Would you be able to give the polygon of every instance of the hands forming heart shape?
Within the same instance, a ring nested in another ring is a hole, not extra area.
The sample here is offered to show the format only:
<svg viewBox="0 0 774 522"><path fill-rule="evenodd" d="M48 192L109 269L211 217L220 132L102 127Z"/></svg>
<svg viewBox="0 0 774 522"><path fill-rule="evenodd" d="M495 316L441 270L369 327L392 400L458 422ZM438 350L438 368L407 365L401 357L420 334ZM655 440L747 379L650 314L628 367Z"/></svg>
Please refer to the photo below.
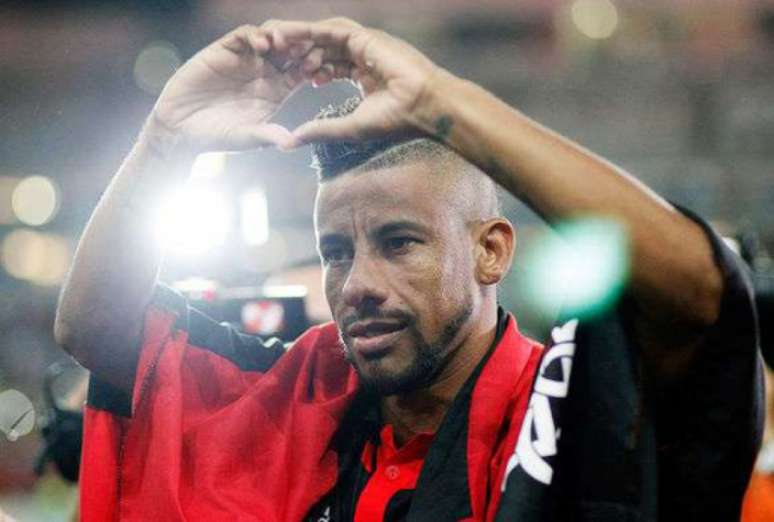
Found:
<svg viewBox="0 0 774 522"><path fill-rule="evenodd" d="M364 27L349 19L337 18L317 22L269 21L260 26L244 25L227 34L195 55L176 72L164 89L149 120L152 135L164 134L173 138L167 141L195 153L213 150L243 150L268 146L291 149L311 142L333 140L353 141L381 136L421 132L423 127L418 116L439 68L412 46L381 31ZM364 100L354 113L341 118L308 121L292 131L270 120L304 81L319 86L334 80L350 80L360 87Z"/></svg>

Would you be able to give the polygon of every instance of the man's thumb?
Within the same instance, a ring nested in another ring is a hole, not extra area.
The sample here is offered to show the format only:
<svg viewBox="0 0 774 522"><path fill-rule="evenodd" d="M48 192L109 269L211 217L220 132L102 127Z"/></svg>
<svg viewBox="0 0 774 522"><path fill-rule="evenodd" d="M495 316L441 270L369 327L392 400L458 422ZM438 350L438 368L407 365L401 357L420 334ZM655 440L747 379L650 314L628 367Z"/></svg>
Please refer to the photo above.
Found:
<svg viewBox="0 0 774 522"><path fill-rule="evenodd" d="M293 137L301 144L305 144L315 142L338 141L353 141L358 139L354 124L354 118L350 115L345 117L333 118L317 119L306 122L295 129L292 133Z"/></svg>

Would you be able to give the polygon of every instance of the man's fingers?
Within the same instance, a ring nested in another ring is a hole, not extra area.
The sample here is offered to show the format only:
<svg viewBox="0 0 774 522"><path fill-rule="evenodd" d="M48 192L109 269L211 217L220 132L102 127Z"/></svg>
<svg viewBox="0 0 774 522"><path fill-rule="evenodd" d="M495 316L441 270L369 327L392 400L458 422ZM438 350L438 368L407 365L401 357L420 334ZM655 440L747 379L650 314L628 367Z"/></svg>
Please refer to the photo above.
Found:
<svg viewBox="0 0 774 522"><path fill-rule="evenodd" d="M256 30L247 32L247 38L252 48L257 54L262 55L266 53L270 50L271 46L270 42L266 34L256 29Z"/></svg>
<svg viewBox="0 0 774 522"><path fill-rule="evenodd" d="M366 29L355 23L349 24L333 19L317 22L273 21L270 27L272 34L277 36L281 46L287 47L291 41L308 40L319 46L341 46L345 44L350 36ZM274 44L277 45L277 39Z"/></svg>
<svg viewBox="0 0 774 522"><path fill-rule="evenodd" d="M356 124L356 119L351 115L341 117L324 119L317 119L306 122L295 129L292 134L296 142L295 146L316 142L339 141L353 141L358 139L358 128Z"/></svg>
<svg viewBox="0 0 774 522"><path fill-rule="evenodd" d="M257 139L263 140L265 144L273 144L281 147L289 144L295 141L295 137L288 129L281 125L277 124L266 124L258 126L254 131L254 134Z"/></svg>
<svg viewBox="0 0 774 522"><path fill-rule="evenodd" d="M305 57L314 47L314 43L310 40L303 40L299 41L291 41L290 48L288 53L291 59L299 61Z"/></svg>
<svg viewBox="0 0 774 522"><path fill-rule="evenodd" d="M268 38L266 31L256 26L248 25L243 25L232 31L223 37L220 41L222 45L231 51L239 54L252 51L258 54L262 55L269 51L271 47L271 43Z"/></svg>
<svg viewBox="0 0 774 522"><path fill-rule="evenodd" d="M331 62L350 61L349 53L347 49L341 46L327 46L321 47L323 50L323 62Z"/></svg>
<svg viewBox="0 0 774 522"><path fill-rule="evenodd" d="M262 26L270 35L272 50L269 54L269 60L277 66L275 57L281 56L284 61L302 61L302 70L308 77L312 77L323 63L330 62L334 64L341 62L348 62L355 67L366 67L365 49L370 41L378 35L378 31L369 30L351 20L340 18L335 18L317 22L271 21ZM335 77L346 77L344 69L339 67L338 73L334 72Z"/></svg>
<svg viewBox="0 0 774 522"><path fill-rule="evenodd" d="M352 28L353 29L359 28L363 28L363 26L357 22L349 18L343 17L335 17L323 20L320 22L325 24L335 25Z"/></svg>
<svg viewBox="0 0 774 522"><path fill-rule="evenodd" d="M379 87L379 83L376 78L372 77L374 76L363 72L356 68L357 73L352 76L357 78L356 83L364 94L367 95L377 91Z"/></svg>
<svg viewBox="0 0 774 522"><path fill-rule="evenodd" d="M328 83L333 80L334 76L334 68L332 64L324 64L321 68L316 71L313 76L312 79L313 84L318 87Z"/></svg>
<svg viewBox="0 0 774 522"><path fill-rule="evenodd" d="M300 40L309 39L311 22L291 21L270 20L261 25L261 27L271 33L281 33L281 43L293 40Z"/></svg>
<svg viewBox="0 0 774 522"><path fill-rule="evenodd" d="M352 73L352 67L350 63L346 62L338 62L332 64L334 72L334 77L337 79L351 79Z"/></svg>
<svg viewBox="0 0 774 522"><path fill-rule="evenodd" d="M291 66L286 68L282 74L284 84L288 89L292 91L294 89L300 84L306 80L306 77L297 64L291 64Z"/></svg>
<svg viewBox="0 0 774 522"><path fill-rule="evenodd" d="M275 124L258 124L256 125L244 126L235 130L228 138L228 142L223 145L230 150L247 150L271 146L276 146L280 148L287 148L296 142L296 139L290 131L281 125Z"/></svg>
<svg viewBox="0 0 774 522"><path fill-rule="evenodd" d="M304 58L301 66L301 70L306 74L311 74L315 73L319 69L320 69L323 63L323 56L324 52L322 48L316 47L311 50Z"/></svg>

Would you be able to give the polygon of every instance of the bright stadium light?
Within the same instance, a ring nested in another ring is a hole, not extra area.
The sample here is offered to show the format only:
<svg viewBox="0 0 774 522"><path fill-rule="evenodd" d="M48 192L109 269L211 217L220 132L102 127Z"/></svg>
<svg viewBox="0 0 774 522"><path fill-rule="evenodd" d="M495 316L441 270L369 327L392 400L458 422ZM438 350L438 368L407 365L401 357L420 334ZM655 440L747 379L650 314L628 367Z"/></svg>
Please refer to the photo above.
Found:
<svg viewBox="0 0 774 522"><path fill-rule="evenodd" d="M231 222L231 212L226 199L223 195L203 187L189 186L167 199L158 211L156 237L168 251L184 255L199 255L224 244L227 238Z"/></svg>
<svg viewBox="0 0 774 522"><path fill-rule="evenodd" d="M191 169L191 177L197 179L219 177L225 170L227 158L227 153L221 152L200 153L196 158Z"/></svg>
<svg viewBox="0 0 774 522"><path fill-rule="evenodd" d="M613 304L625 285L629 272L629 257L627 236L622 226L614 221L599 219L584 219L566 223L557 227L558 236L549 232L525 254L525 267L530 275L526 285L529 301L540 310L549 311L559 303L565 312L583 317L601 312Z"/></svg>
<svg viewBox="0 0 774 522"><path fill-rule="evenodd" d="M261 245L267 242L269 235L269 227L267 202L265 192L259 188L254 188L244 193L240 198L241 214L241 228L243 241L248 245L254 246Z"/></svg>

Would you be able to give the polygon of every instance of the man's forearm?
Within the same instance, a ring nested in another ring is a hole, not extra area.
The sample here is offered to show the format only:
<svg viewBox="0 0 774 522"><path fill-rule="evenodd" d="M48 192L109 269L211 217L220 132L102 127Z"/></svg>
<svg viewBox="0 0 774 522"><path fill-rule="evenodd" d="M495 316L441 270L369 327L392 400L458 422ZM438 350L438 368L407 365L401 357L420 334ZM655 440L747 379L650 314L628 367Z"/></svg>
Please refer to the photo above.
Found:
<svg viewBox="0 0 774 522"><path fill-rule="evenodd" d="M121 385L130 384L145 309L151 298L162 256L160 248L151 238L153 211L159 198L185 178L196 153L217 150L244 150L274 145L288 146L292 137L288 129L269 121L282 104L303 80L294 70L280 71L274 66L270 35L274 23L268 22L263 26L244 25L230 32L195 54L169 79L138 142L104 195L85 230L59 304L55 326L55 337L88 368Z"/></svg>
<svg viewBox="0 0 774 522"><path fill-rule="evenodd" d="M645 311L660 323L681 322L711 323L717 315L722 284L721 274L713 261L710 245L700 228L639 182L608 162L531 120L476 85L442 72L433 84L421 117L425 128L485 171L510 192L530 206L550 223L586 215L605 216L618 220L626 229L630 238L632 286L635 297Z"/></svg>
<svg viewBox="0 0 774 522"><path fill-rule="evenodd" d="M131 382L131 367L136 356L136 345L139 339L144 311L151 298L162 257L161 248L152 238L153 211L160 197L183 180L190 164L189 155L169 157L170 145L164 143L159 133L147 128L110 184L89 221L79 243L71 270L61 295L55 322L55 335L58 341L84 365L102 377L120 386L128 386Z"/></svg>

